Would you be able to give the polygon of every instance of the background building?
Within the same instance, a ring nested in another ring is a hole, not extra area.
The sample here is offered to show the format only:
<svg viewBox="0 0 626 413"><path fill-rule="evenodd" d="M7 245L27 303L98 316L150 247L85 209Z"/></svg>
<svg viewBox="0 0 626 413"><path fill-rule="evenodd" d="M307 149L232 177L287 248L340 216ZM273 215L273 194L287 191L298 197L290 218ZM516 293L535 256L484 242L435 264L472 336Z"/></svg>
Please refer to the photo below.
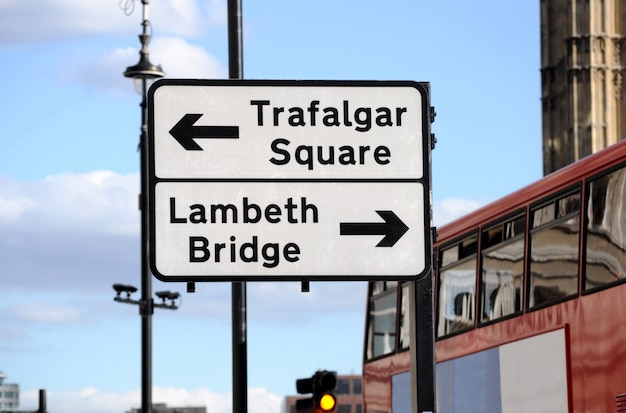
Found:
<svg viewBox="0 0 626 413"><path fill-rule="evenodd" d="M614 143L626 137L626 102L624 88L626 61L626 0L540 0L541 28L541 59L543 146L543 166L545 175Z"/></svg>
<svg viewBox="0 0 626 413"><path fill-rule="evenodd" d="M152 405L152 413L207 413L206 407L167 407L167 405L163 403L156 403ZM126 413L140 413L141 408L135 408Z"/></svg>
<svg viewBox="0 0 626 413"><path fill-rule="evenodd" d="M337 387L335 393L337 400L337 413L362 413L362 376L358 375L337 375ZM295 413L295 404L296 400L309 397L311 396L287 396L285 400L285 413Z"/></svg>
<svg viewBox="0 0 626 413"><path fill-rule="evenodd" d="M0 370L0 412L7 411L12 411L18 409L19 405L19 385L17 384L6 383L4 382L7 376L2 372Z"/></svg>

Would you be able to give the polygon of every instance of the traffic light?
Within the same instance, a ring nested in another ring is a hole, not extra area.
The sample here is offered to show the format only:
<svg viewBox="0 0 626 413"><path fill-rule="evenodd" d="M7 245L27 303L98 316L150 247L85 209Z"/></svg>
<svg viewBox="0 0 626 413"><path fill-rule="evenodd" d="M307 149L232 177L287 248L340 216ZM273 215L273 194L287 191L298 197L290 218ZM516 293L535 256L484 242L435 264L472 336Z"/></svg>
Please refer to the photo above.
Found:
<svg viewBox="0 0 626 413"><path fill-rule="evenodd" d="M312 394L313 397L297 400L295 405L297 413L331 413L335 412L337 403L334 392L337 384L336 372L325 371L317 371L311 378L299 379L296 382L296 388L299 394Z"/></svg>

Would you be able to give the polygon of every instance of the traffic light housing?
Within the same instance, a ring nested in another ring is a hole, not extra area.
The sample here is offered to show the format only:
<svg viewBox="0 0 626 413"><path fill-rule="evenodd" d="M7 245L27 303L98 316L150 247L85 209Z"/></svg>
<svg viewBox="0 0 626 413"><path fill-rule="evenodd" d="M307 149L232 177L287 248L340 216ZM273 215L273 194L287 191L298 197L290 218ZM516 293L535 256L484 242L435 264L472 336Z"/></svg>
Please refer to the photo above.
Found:
<svg viewBox="0 0 626 413"><path fill-rule="evenodd" d="M335 395L335 390L337 382L336 372L325 371L317 371L311 378L299 379L296 382L296 388L299 394L312 394L311 398L300 399L296 401L296 413L334 413L336 409L337 403Z"/></svg>

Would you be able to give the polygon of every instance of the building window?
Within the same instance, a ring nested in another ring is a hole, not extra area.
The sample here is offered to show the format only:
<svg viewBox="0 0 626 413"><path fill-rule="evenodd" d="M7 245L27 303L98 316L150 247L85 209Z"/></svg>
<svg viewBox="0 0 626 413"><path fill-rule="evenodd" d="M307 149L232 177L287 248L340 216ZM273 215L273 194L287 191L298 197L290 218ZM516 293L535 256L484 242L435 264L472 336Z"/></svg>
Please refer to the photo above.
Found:
<svg viewBox="0 0 626 413"><path fill-rule="evenodd" d="M358 395L362 394L362 380L360 379L354 379L353 382L353 394Z"/></svg>
<svg viewBox="0 0 626 413"><path fill-rule="evenodd" d="M340 395L345 395L350 394L350 380L348 379L337 379L336 393Z"/></svg>
<svg viewBox="0 0 626 413"><path fill-rule="evenodd" d="M351 413L352 409L352 405L348 404L339 404L337 409L337 413Z"/></svg>

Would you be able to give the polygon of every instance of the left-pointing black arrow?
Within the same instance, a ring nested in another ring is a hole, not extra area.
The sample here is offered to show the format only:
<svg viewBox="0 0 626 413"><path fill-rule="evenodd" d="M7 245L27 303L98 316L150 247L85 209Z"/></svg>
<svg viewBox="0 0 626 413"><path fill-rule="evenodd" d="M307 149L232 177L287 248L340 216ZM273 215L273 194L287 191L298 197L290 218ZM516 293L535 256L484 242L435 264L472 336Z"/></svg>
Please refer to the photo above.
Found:
<svg viewBox="0 0 626 413"><path fill-rule="evenodd" d="M392 211L376 211L379 216L383 218L384 223L340 223L340 235L384 235L383 239L375 247L392 247L407 231L409 229L399 217Z"/></svg>
<svg viewBox="0 0 626 413"><path fill-rule="evenodd" d="M239 139L239 126L196 126L195 123L203 114L185 114L169 132L179 143L183 147L187 150L203 150L201 146L194 139Z"/></svg>

